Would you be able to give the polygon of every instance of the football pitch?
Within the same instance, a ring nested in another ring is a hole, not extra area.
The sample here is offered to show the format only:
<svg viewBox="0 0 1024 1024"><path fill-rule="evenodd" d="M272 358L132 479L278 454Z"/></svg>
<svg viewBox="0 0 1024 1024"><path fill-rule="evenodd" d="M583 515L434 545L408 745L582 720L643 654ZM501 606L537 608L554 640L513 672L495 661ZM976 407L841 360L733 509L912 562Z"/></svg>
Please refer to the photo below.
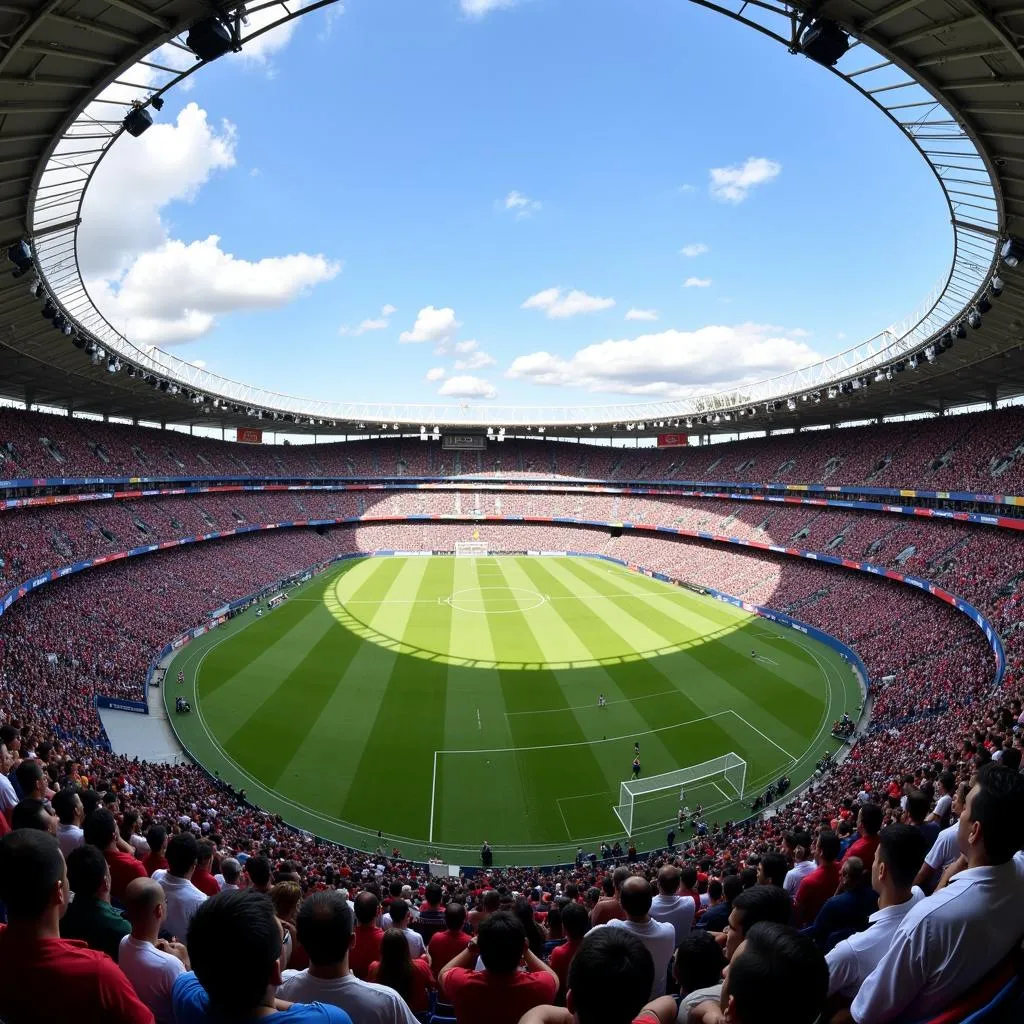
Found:
<svg viewBox="0 0 1024 1024"><path fill-rule="evenodd" d="M727 604L593 558L503 557L372 557L340 564L292 591L288 601L259 618L250 610L182 649L166 672L165 701L177 734L196 761L296 827L347 845L463 864L478 863L480 843L490 841L497 863L557 863L572 859L581 844L589 853L602 840L628 842L614 809L639 743L643 779L733 752L747 762L744 799L720 776L686 787L683 803L692 811L701 803L707 824L745 817L756 794L785 772L796 785L811 775L818 758L837 747L830 726L845 710L855 716L862 694L852 667L827 646ZM632 836L639 850L660 848L681 804L678 787L636 799ZM192 702L192 715L175 715L173 699L182 694Z"/></svg>

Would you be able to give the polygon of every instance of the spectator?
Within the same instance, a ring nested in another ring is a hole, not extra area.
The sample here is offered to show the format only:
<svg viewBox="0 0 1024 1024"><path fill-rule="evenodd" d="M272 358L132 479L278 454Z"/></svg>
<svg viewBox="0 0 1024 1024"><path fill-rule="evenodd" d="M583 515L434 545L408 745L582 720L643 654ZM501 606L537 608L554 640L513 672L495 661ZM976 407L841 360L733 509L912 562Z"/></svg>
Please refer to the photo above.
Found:
<svg viewBox="0 0 1024 1024"><path fill-rule="evenodd" d="M757 885L773 885L784 889L788 870L788 864L784 855L777 852L768 852L761 857L757 868Z"/></svg>
<svg viewBox="0 0 1024 1024"><path fill-rule="evenodd" d="M566 991L568 974L573 959L590 927L590 919L585 908L577 903L570 903L562 910L562 925L566 940L564 944L551 951L549 962L551 967L558 977L562 994Z"/></svg>
<svg viewBox="0 0 1024 1024"><path fill-rule="evenodd" d="M863 981L874 969L889 946L894 932L909 911L923 896L920 890L912 887L915 876L924 854L924 840L919 831L909 826L896 824L881 831L871 874L871 887L879 896L878 909L868 917L869 926L835 945L826 956L829 973L829 995L852 1000Z"/></svg>
<svg viewBox="0 0 1024 1024"><path fill-rule="evenodd" d="M191 878L191 883L208 897L214 896L220 891L220 887L210 870L213 858L214 850L212 844L205 840L198 842L197 855L197 862Z"/></svg>
<svg viewBox="0 0 1024 1024"><path fill-rule="evenodd" d="M470 911L468 915L469 926L472 933L476 933L484 920L489 916L499 910L501 905L500 895L495 889L487 889L480 898L480 906Z"/></svg>
<svg viewBox="0 0 1024 1024"><path fill-rule="evenodd" d="M113 814L105 808L98 807L86 816L83 828L84 842L94 846L102 851L110 871L111 883L111 899L121 904L127 886L133 879L146 876L146 871L142 864L132 856L119 849L117 827Z"/></svg>
<svg viewBox="0 0 1024 1024"><path fill-rule="evenodd" d="M37 759L22 760L15 772L17 788L20 792L22 800L36 800L45 801L47 797L46 775Z"/></svg>
<svg viewBox="0 0 1024 1024"><path fill-rule="evenodd" d="M435 883L430 883L425 887L424 900L419 909L418 931L427 945L435 934L443 931L446 926L444 909L441 905L443 894L441 886Z"/></svg>
<svg viewBox="0 0 1024 1024"><path fill-rule="evenodd" d="M197 862L198 846L196 839L190 832L174 835L167 846L168 869L154 872L153 878L164 889L167 905L165 925L167 931L179 940L187 935L189 923L197 910L207 897L191 883L191 878Z"/></svg>
<svg viewBox="0 0 1024 1024"><path fill-rule="evenodd" d="M151 878L157 870L167 870L166 852L168 841L167 830L158 825L153 825L147 830L146 840L149 851L143 858L143 864L147 873Z"/></svg>
<svg viewBox="0 0 1024 1024"><path fill-rule="evenodd" d="M612 920L605 927L623 928L640 938L650 953L654 964L654 979L650 994L651 1000L665 994L669 967L675 947L675 930L671 924L660 922L652 919L650 913L653 900L652 884L642 877L630 877L622 885L620 895L621 904L627 915L627 921Z"/></svg>
<svg viewBox="0 0 1024 1024"><path fill-rule="evenodd" d="M680 996L678 1018L681 1024L685 1024L690 1010L704 1001L720 999L722 972L726 962L722 947L712 934L706 931L694 931L677 946L673 968L674 979L679 986Z"/></svg>
<svg viewBox="0 0 1024 1024"><path fill-rule="evenodd" d="M177 977L189 969L188 955L184 945L159 939L159 934L166 917L166 902L163 888L150 878L140 878L130 882L125 894L126 915L131 924L131 933L121 939L118 963L122 971L131 983L139 999L151 1010L157 1024L175 1024L172 1001L172 990Z"/></svg>
<svg viewBox="0 0 1024 1024"><path fill-rule="evenodd" d="M479 937L439 972L439 982L445 998L454 1005L459 1024L516 1024L526 1011L535 1006L553 1002L558 988L558 976L530 951L522 924L514 915L499 910L480 924ZM474 970L478 946L484 970ZM520 962L525 960L526 971L519 971Z"/></svg>
<svg viewBox="0 0 1024 1024"><path fill-rule="evenodd" d="M806 926L812 923L824 904L837 890L840 879L840 871L837 861L839 850L839 839L836 833L830 830L821 830L814 844L814 854L817 867L800 882L794 902L794 922L799 926Z"/></svg>
<svg viewBox="0 0 1024 1024"><path fill-rule="evenodd" d="M657 878L658 894L654 899L651 906L650 915L654 920L671 924L675 932L675 942L677 946L691 931L696 913L692 899L689 895L685 896L679 895L680 879L680 870L674 864L664 865L659 871Z"/></svg>
<svg viewBox="0 0 1024 1024"><path fill-rule="evenodd" d="M62 853L66 859L72 851L84 842L84 834L81 826L84 819L84 808L80 797L74 789L68 787L55 794L51 804L58 818L57 837Z"/></svg>
<svg viewBox="0 0 1024 1024"><path fill-rule="evenodd" d="M465 931L466 913L465 906L460 902L450 901L444 911L446 929L434 934L429 941L428 948L431 964L438 966L445 965L462 951L469 944L470 938Z"/></svg>
<svg viewBox="0 0 1024 1024"><path fill-rule="evenodd" d="M859 858L863 864L869 867L873 862L879 842L879 832L882 826L883 814L881 806L875 803L867 803L862 805L858 813L857 824L858 836L846 851L840 864L853 857Z"/></svg>
<svg viewBox="0 0 1024 1024"><path fill-rule="evenodd" d="M957 788L956 776L952 772L946 771L940 774L938 778L938 796L934 807L927 817L925 822L937 824L940 830L944 829L949 826L952 813L952 801Z"/></svg>
<svg viewBox="0 0 1024 1024"><path fill-rule="evenodd" d="M724 932L728 924L735 900L743 890L742 882L738 875L732 874L725 877L721 884L722 888L722 901L710 906L698 923L698 928L711 932Z"/></svg>
<svg viewBox="0 0 1024 1024"><path fill-rule="evenodd" d="M828 951L840 940L855 932L867 927L868 919L877 909L878 895L871 887L871 873L856 856L845 859L840 869L841 877L839 891L827 900L811 925L803 930L824 950Z"/></svg>
<svg viewBox="0 0 1024 1024"><path fill-rule="evenodd" d="M353 915L346 900L336 890L311 894L303 901L297 920L298 939L309 956L310 966L304 971L289 970L283 973L283 983L277 990L278 997L287 1001L327 1003L346 1011L357 1024L414 1024L415 1020L406 1002L393 988L360 980L350 971L349 954L354 941Z"/></svg>
<svg viewBox="0 0 1024 1024"><path fill-rule="evenodd" d="M544 931L538 924L534 917L533 909L528 900L519 896L515 901L513 911L523 925L531 951L540 958L544 958L546 939L546 935Z"/></svg>
<svg viewBox="0 0 1024 1024"><path fill-rule="evenodd" d="M927 894L932 892L943 872L959 858L959 818L963 810L970 787L969 783L962 783L956 788L951 805L951 811L954 821L948 827L942 830L926 855L914 884L922 889Z"/></svg>
<svg viewBox="0 0 1024 1024"><path fill-rule="evenodd" d="M58 819L48 811L46 803L41 799L34 797L22 799L15 807L11 816L11 825L13 829L33 829L49 833L57 837Z"/></svg>
<svg viewBox="0 0 1024 1024"><path fill-rule="evenodd" d="M380 959L380 949L384 931L376 925L380 903L377 896L368 890L357 894L354 904L354 912L356 923L354 930L354 941L349 957L349 967L359 980L367 980L370 965Z"/></svg>
<svg viewBox="0 0 1024 1024"><path fill-rule="evenodd" d="M244 864L244 870L249 880L249 887L257 892L269 895L272 887L271 868L270 862L264 855L249 857Z"/></svg>
<svg viewBox="0 0 1024 1024"><path fill-rule="evenodd" d="M937 821L930 818L929 813L931 802L926 794L917 788L911 788L906 795L906 806L905 821L920 831L924 837L928 848L934 844L941 830L940 826Z"/></svg>
<svg viewBox="0 0 1024 1024"><path fill-rule="evenodd" d="M37 1024L42 1021L74 1021L78 1024L153 1024L153 1015L138 999L126 978L106 954L89 948L83 943L60 938L58 925L71 897L65 867L57 840L49 834L26 829L0 838L0 898L6 909L9 924L0 934L0 1018L9 1024Z"/></svg>
<svg viewBox="0 0 1024 1024"><path fill-rule="evenodd" d="M221 862L221 872L214 876L222 892L223 891L236 891L240 888L239 884L239 880L241 873L241 866L238 860L232 857L226 857Z"/></svg>
<svg viewBox="0 0 1024 1024"><path fill-rule="evenodd" d="M811 838L809 833L805 831L799 831L785 835L784 844L794 863L793 868L787 873L784 884L785 891L795 900L800 884L805 877L815 870L815 865L810 855L811 847Z"/></svg>
<svg viewBox="0 0 1024 1024"><path fill-rule="evenodd" d="M421 957L425 952L425 945L422 937L410 927L410 911L409 904L403 899L394 899L391 903L389 915L385 915L385 926L397 928L405 934L409 947L411 956L415 959ZM386 919L390 916L390 922Z"/></svg>
<svg viewBox="0 0 1024 1024"><path fill-rule="evenodd" d="M414 1014L423 1014L429 1009L430 993L436 986L429 965L425 959L412 956L405 929L398 927L391 927L385 930L381 945L380 959L371 964L369 971L370 981L397 992Z"/></svg>
<svg viewBox="0 0 1024 1024"><path fill-rule="evenodd" d="M84 844L70 854L67 860L68 885L75 896L60 923L61 938L83 940L90 948L104 952L117 962L121 939L129 933L130 925L110 904L110 873L103 853L93 846Z"/></svg>
<svg viewBox="0 0 1024 1024"><path fill-rule="evenodd" d="M211 1024L222 1021L245 1021L275 1007L276 989L281 983L282 931L269 900L259 892L240 891L220 894L198 907L189 925L187 947L193 970L178 977L173 986L172 999L176 1024ZM320 1003L295 1003L288 1009L274 1013L275 1024L352 1024L349 1015L338 1008Z"/></svg>
<svg viewBox="0 0 1024 1024"><path fill-rule="evenodd" d="M611 876L605 876L603 883L604 893L591 914L591 924L594 926L607 923L612 920L623 920L627 917L620 901L620 891L623 884L631 875L631 869L621 864L612 872Z"/></svg>
<svg viewBox="0 0 1024 1024"><path fill-rule="evenodd" d="M685 898L692 898L695 908L695 913L699 913L701 909L701 903L700 896L696 888L698 877L698 871L691 865L684 865L680 870L680 894Z"/></svg>
<svg viewBox="0 0 1024 1024"><path fill-rule="evenodd" d="M1024 875L1014 863L1014 855L1024 847L1024 776L999 764L988 764L979 769L977 781L969 793L958 825L961 859L947 885L911 908L896 930L889 949L858 991L849 1013L857 1024L885 1024L913 1005L915 1016L925 1016L946 1006L972 986L1019 944L1024 920Z"/></svg>

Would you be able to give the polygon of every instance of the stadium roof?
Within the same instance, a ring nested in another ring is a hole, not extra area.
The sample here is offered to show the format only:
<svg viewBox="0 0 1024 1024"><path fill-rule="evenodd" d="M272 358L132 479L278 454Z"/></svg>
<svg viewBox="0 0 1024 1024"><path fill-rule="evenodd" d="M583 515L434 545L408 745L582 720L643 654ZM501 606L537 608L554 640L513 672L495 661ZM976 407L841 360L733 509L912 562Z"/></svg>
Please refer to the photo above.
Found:
<svg viewBox="0 0 1024 1024"><path fill-rule="evenodd" d="M5 248L29 240L37 266L20 277L0 272L0 394L33 403L138 419L223 426L260 425L292 432L355 433L477 426L588 431L600 436L648 434L664 430L707 432L762 429L927 411L1024 395L1024 267L999 271L1004 285L998 298L989 292L1000 240L1024 229L1024 56L1014 40L1024 27L1024 9L1004 0L982 4L967 0L826 0L824 4L794 7L769 0L690 1L743 22L800 55L802 34L816 16L834 20L855 38L849 50L828 73L837 73L895 122L930 165L946 195L954 240L949 274L916 314L867 341L814 366L736 391L677 401L537 407L453 403L445 406L311 401L277 394L216 376L160 350L138 348L116 331L95 308L79 275L75 247L82 198L98 161L122 132L122 120L133 99L146 105L201 66L183 44L183 33L212 10L201 0L46 0L0 13L7 47L0 58L0 238ZM324 0L298 9L279 0L247 4L255 28L236 23L240 42L334 1ZM984 295L982 327L957 338L955 329ZM70 337L40 313L48 295L75 334ZM840 256L843 223L851 212L838 200L832 212ZM914 260L914 239L900 239L898 224L892 234ZM72 337L104 351L99 358L72 344ZM37 270L43 287L29 294Z"/></svg>

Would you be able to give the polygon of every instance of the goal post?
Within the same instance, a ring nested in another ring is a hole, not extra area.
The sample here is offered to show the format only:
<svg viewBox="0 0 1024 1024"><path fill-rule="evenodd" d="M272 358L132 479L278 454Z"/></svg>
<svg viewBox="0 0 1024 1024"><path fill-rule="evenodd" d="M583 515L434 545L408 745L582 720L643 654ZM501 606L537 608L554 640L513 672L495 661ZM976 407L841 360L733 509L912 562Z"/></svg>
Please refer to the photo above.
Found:
<svg viewBox="0 0 1024 1024"><path fill-rule="evenodd" d="M488 545L484 542L478 541L464 541L455 543L455 557L487 557L489 553Z"/></svg>
<svg viewBox="0 0 1024 1024"><path fill-rule="evenodd" d="M747 762L733 751L716 758L680 769L640 779L634 779L620 782L619 803L612 809L625 829L627 835L632 835L634 822L634 811L637 797L672 790L677 790L681 798L687 788L708 779L721 778L733 792L737 800L742 800L745 792Z"/></svg>

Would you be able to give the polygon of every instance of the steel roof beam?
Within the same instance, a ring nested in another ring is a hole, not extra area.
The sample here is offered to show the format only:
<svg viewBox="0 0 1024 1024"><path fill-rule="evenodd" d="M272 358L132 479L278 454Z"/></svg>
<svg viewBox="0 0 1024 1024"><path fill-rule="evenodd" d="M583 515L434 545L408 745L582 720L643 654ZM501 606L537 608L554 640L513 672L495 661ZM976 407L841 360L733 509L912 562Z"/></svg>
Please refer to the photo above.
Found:
<svg viewBox="0 0 1024 1024"><path fill-rule="evenodd" d="M899 0L901 1L884 9L872 18L856 25L858 33L865 33L881 25L886 21L921 5L922 0Z"/></svg>
<svg viewBox="0 0 1024 1024"><path fill-rule="evenodd" d="M84 50L70 48L52 43L24 43L21 47L23 52L35 53L48 57L54 57L98 64L114 68L118 63L116 59Z"/></svg>
<svg viewBox="0 0 1024 1024"><path fill-rule="evenodd" d="M114 7L124 11L165 31L169 31L172 26L167 20L129 0L105 0L108 6Z"/></svg>

